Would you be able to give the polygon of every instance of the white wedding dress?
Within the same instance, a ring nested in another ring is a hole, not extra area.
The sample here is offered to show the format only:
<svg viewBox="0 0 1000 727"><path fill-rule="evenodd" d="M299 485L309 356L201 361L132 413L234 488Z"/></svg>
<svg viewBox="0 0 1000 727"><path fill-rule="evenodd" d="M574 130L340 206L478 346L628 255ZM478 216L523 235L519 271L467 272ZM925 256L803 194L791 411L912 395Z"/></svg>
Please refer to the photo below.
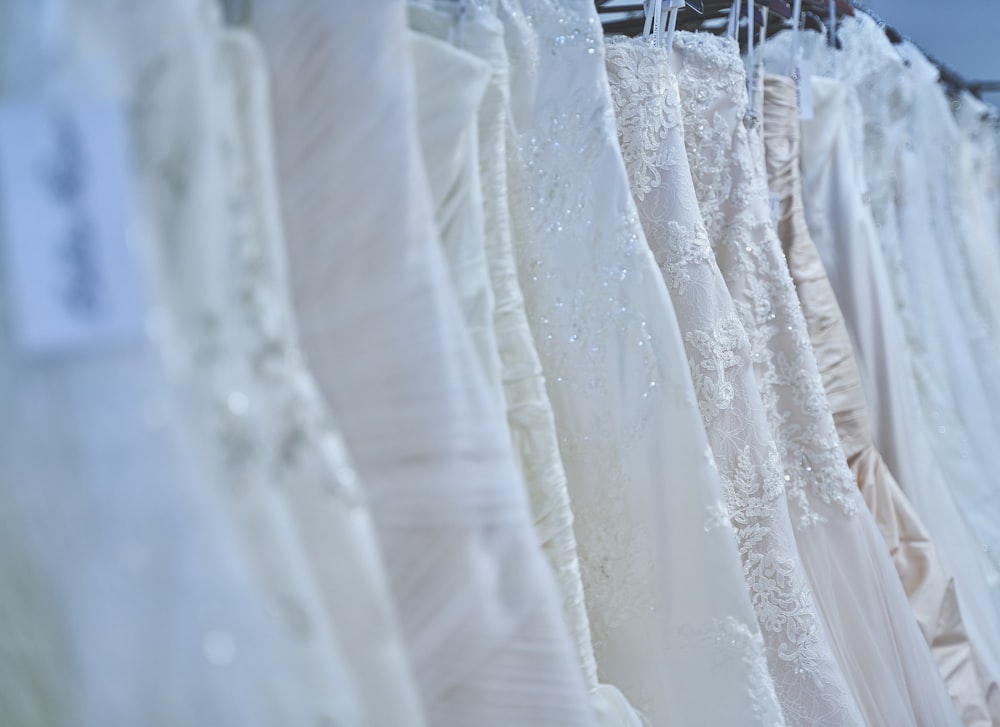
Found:
<svg viewBox="0 0 1000 727"><path fill-rule="evenodd" d="M863 388L847 328L818 251L808 229L804 211L800 173L800 121L793 78L767 74L764 79L763 131L770 193L778 199L777 230L802 309L842 447L857 484L883 536L915 616L965 725L989 725L990 721L984 699L985 693L962 619L952 578L945 570L921 522L873 443Z"/></svg>
<svg viewBox="0 0 1000 727"><path fill-rule="evenodd" d="M1000 287L995 284L1000 278L1000 229L997 217L998 189L1000 182L1000 167L997 163L996 110L967 91L963 91L953 102L955 118L961 133L960 147L954 172L955 185L952 198L958 223L962 225L967 247L968 273L980 306L979 310L988 320L992 331L997 329L997 319L1000 314Z"/></svg>
<svg viewBox="0 0 1000 727"><path fill-rule="evenodd" d="M498 4L511 64L511 145L508 150L513 233L521 284L554 409L569 486L587 605L600 679L619 688L653 725L710 723L713 716L731 714L735 705L746 705L752 716L774 710L759 634L752 618L718 479L704 434L671 302L640 227L616 138L600 25L594 6L581 0L519 2L504 0Z"/></svg>
<svg viewBox="0 0 1000 727"><path fill-rule="evenodd" d="M0 720L6 725L242 725L369 724L356 674L318 601L315 585L285 511L261 492L259 477L243 477L237 453L230 430L216 427L272 393L255 388L248 379L226 381L239 389L219 389L215 372L239 370L242 348L211 350L211 331L232 333L239 328L236 314L223 310L217 326L165 328L168 320L182 325L208 295L193 271L222 272L219 262L231 262L231 230L223 195L230 193L219 160L219 122L232 98L232 79L212 75L214 17L210 8L189 2L162 7L96 1L76 4L67 24L73 44L61 50L74 69L111 60L111 85L85 84L102 74L63 75L64 88L105 95L134 110L127 123L134 159L136 247L149 303L149 337L102 350L37 362L25 359L4 334L0 362L0 395L8 414L0 448L4 581L13 589L0 605L8 634L0 669ZM331 431L331 453L340 469L322 470L338 501L350 491L349 469ZM353 581L351 603L365 599L366 586ZM212 282L233 284L240 276L231 268Z"/></svg>
<svg viewBox="0 0 1000 727"><path fill-rule="evenodd" d="M495 303L488 266L485 238L484 203L479 167L478 111L490 80L491 68L487 62L432 36L414 32L409 34L410 52L413 61L418 134L439 236L463 316L485 378L500 405L504 404L500 356L494 323ZM410 8L410 16L419 14L421 8Z"/></svg>
<svg viewBox="0 0 1000 727"><path fill-rule="evenodd" d="M803 47L818 69L834 69L858 89L859 111L853 94L829 79L814 77L814 120L802 123L802 180L807 221L849 329L871 413L872 428L878 448L929 531L945 567L954 578L965 625L977 656L987 665L988 682L995 682L996 642L1000 629L995 597L991 592L992 566L984 559L951 495L950 482L985 478L971 457L954 416L948 415L940 380L930 374L929 350L916 326L914 308L919 289L911 296L896 205L898 156L906 145L900 126L909 117L905 66L879 26L862 13L854 19L844 19L837 33L846 50L830 59L823 39L814 33L803 36ZM787 63L790 37L780 35L768 42L769 59L781 68Z"/></svg>
<svg viewBox="0 0 1000 727"><path fill-rule="evenodd" d="M952 491L967 521L997 564L1000 548L1000 499L995 488L1000 465L998 410L1000 403L1000 345L987 301L976 300L982 292L970 270L976 265L969 257L969 247L976 241L965 234L976 222L960 219L952 195L960 198L962 181L953 165L960 157L961 135L943 91L937 84L937 69L913 47L905 45L899 49L908 62L907 71L913 98L908 134L910 142L901 158L912 176L900 181L903 194L898 195L907 267L913 291L922 291L916 298L917 323L928 340L938 344L931 350L933 373L948 386L958 414L971 441L973 453L988 476L970 481L952 482Z"/></svg>
<svg viewBox="0 0 1000 727"><path fill-rule="evenodd" d="M861 724L829 646L797 550L788 511L779 460L753 369L749 341L714 256L700 212L685 148L678 86L664 51L637 40L621 39L609 44L608 63L621 143L639 215L677 311L702 416L726 493L728 513L740 545L745 577L767 649L768 665L788 724ZM768 715L764 722L771 723L780 718ZM816 685L829 685L826 695Z"/></svg>
<svg viewBox="0 0 1000 727"><path fill-rule="evenodd" d="M298 643L305 644L328 628L337 634L363 704L362 724L424 724L423 710L398 629L373 528L339 434L301 357L288 293L270 139L271 131L264 62L249 34L222 32L212 3L192 3L191 35L205 47L194 46L186 57L201 64L186 72L202 85L183 81L185 66L175 59L176 75L160 72L158 84L142 83L137 102L137 151L142 157L149 206L163 235L158 249L158 293L172 303L159 325L174 332L171 351L183 368L185 360L198 361L188 387L202 387L191 412L204 426L191 432L191 439L218 468L215 478L234 496L228 502L241 522L278 609L293 625ZM314 586L313 603L296 593L293 573ZM199 156L184 156L200 132L207 137ZM316 678L309 686L320 695L330 692L329 684ZM183 120L173 120L170 104L188 110Z"/></svg>
<svg viewBox="0 0 1000 727"><path fill-rule="evenodd" d="M518 279L511 235L511 222L508 202L507 121L510 105L509 63L503 37L503 25L489 8L470 3L459 15L412 1L408 11L411 27L461 46L490 64L490 79L479 108L478 152L486 254L494 299L493 322L500 358L508 425L528 492L536 533L559 585L563 611L588 688L592 691L600 725L615 719L616 707L622 701L611 687L599 686L583 592L565 473L560 456L554 418Z"/></svg>
<svg viewBox="0 0 1000 727"><path fill-rule="evenodd" d="M929 650L916 623L881 536L856 487L842 451L795 291L769 216L763 149L752 150L763 143L747 110L746 78L735 42L705 34L678 33L674 51L680 78L687 147L701 208L716 256L749 337L755 368L781 458L797 541L832 648L865 719L869 724L928 725L958 724L958 719Z"/></svg>
<svg viewBox="0 0 1000 727"><path fill-rule="evenodd" d="M403 634L430 725L589 725L595 723L560 614L551 575L538 549L500 405L486 384L454 293L432 217L430 196L420 158L404 2L395 0L362 3L276 0L254 4L254 23L268 55L272 78L278 174L293 296L308 363L340 423L370 501Z"/></svg>

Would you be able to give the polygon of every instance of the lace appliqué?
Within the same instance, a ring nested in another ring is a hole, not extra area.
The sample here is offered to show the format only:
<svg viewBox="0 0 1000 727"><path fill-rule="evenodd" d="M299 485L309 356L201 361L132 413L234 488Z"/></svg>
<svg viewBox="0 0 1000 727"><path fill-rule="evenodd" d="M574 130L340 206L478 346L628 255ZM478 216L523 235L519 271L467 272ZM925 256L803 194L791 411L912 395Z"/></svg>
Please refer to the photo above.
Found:
<svg viewBox="0 0 1000 727"><path fill-rule="evenodd" d="M700 354L700 358L688 358L699 401L699 408L707 427L722 411L731 408L735 397L734 383L726 379L726 370L736 366L742 361L737 351L748 346L745 331L734 314L715 323L710 331L701 330L689 331L684 334L684 340Z"/></svg>
<svg viewBox="0 0 1000 727"><path fill-rule="evenodd" d="M844 516L856 513L859 498L842 452L808 338L805 322L788 272L766 214L760 215L755 201L767 199L762 174L755 173L749 132L744 124L729 121L713 108L717 93L726 93L740 109L746 96L737 54L717 39L700 39L686 35L682 42L695 47L699 63L685 65L681 78L687 147L696 189L719 262L751 341L752 356L761 392L786 472L785 482L790 504L795 507L797 527L804 529L824 521L827 514L821 506L835 506Z"/></svg>
<svg viewBox="0 0 1000 727"><path fill-rule="evenodd" d="M631 53L625 41L616 43L613 39L608 41L605 62L618 68L617 83L611 85L612 98L616 112L622 153L628 172L633 195L639 200L662 183L661 170L671 168L676 164L677 149L666 142L670 130L681 126L680 109L661 103L672 84L662 71L667 59L662 49L651 49L650 53Z"/></svg>

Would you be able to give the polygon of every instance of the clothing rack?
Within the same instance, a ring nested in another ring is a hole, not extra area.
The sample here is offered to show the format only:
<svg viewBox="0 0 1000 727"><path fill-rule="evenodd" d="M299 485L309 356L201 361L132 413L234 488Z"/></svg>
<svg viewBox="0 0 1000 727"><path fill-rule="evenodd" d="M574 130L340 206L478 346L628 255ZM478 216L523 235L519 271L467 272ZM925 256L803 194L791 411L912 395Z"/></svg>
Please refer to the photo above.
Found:
<svg viewBox="0 0 1000 727"><path fill-rule="evenodd" d="M1000 91L1000 81L969 81L891 25L873 11L852 0L836 0L835 10L837 17L853 16L857 12L863 12L881 25L893 44L908 42L917 47L939 71L940 81L949 95L955 96L964 90L981 99L983 92ZM644 7L642 3L618 4L612 5L610 0L595 0L598 12L608 18L602 22L606 33L637 35L642 32L645 18ZM697 12L685 7L679 14L677 28L687 30L706 30L712 32L724 32L732 3L728 0L705 0ZM763 9L768 10L766 36L770 36L789 27L791 9L787 0L748 0L756 3L755 25L760 26L764 21ZM805 28L826 32L829 19L828 3L824 0L802 0L802 23ZM745 30L740 40L742 45L745 41Z"/></svg>

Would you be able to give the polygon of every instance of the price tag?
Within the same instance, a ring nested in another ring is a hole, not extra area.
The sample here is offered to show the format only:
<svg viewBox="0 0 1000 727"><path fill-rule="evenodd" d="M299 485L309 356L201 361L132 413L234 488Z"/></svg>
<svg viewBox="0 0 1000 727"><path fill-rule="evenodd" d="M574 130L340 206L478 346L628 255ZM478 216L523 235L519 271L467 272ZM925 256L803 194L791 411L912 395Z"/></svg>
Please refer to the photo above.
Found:
<svg viewBox="0 0 1000 727"><path fill-rule="evenodd" d="M769 192L769 206L771 219L773 227L776 229L778 224L778 219L780 208L780 195L775 192Z"/></svg>
<svg viewBox="0 0 1000 727"><path fill-rule="evenodd" d="M86 349L134 339L142 335L144 310L139 264L129 244L131 193L126 125L119 107L96 99L4 106L0 108L0 243L6 275L6 293L17 345L27 354L55 354Z"/></svg>
<svg viewBox="0 0 1000 727"><path fill-rule="evenodd" d="M807 59L801 59L793 74L793 78L795 82L799 116L800 120L811 120L813 116L812 62Z"/></svg>

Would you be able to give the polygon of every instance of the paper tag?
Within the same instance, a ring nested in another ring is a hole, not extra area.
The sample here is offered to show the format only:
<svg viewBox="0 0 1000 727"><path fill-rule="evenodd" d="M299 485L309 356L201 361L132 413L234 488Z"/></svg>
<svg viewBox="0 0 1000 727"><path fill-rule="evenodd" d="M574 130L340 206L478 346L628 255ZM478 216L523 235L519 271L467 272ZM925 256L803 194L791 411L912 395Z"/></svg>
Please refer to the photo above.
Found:
<svg viewBox="0 0 1000 727"><path fill-rule="evenodd" d="M775 228L777 228L779 212L780 210L780 194L773 192L769 192L769 205L772 224Z"/></svg>
<svg viewBox="0 0 1000 727"><path fill-rule="evenodd" d="M813 117L813 98L811 61L807 59L801 59L793 74L793 78L795 82L799 116L800 120L811 120Z"/></svg>
<svg viewBox="0 0 1000 727"><path fill-rule="evenodd" d="M50 354L90 348L138 338L142 334L144 310L139 265L128 245L131 206L126 127L118 106L97 100L50 102L0 107L0 213L3 235L0 239L16 344L28 354Z"/></svg>

